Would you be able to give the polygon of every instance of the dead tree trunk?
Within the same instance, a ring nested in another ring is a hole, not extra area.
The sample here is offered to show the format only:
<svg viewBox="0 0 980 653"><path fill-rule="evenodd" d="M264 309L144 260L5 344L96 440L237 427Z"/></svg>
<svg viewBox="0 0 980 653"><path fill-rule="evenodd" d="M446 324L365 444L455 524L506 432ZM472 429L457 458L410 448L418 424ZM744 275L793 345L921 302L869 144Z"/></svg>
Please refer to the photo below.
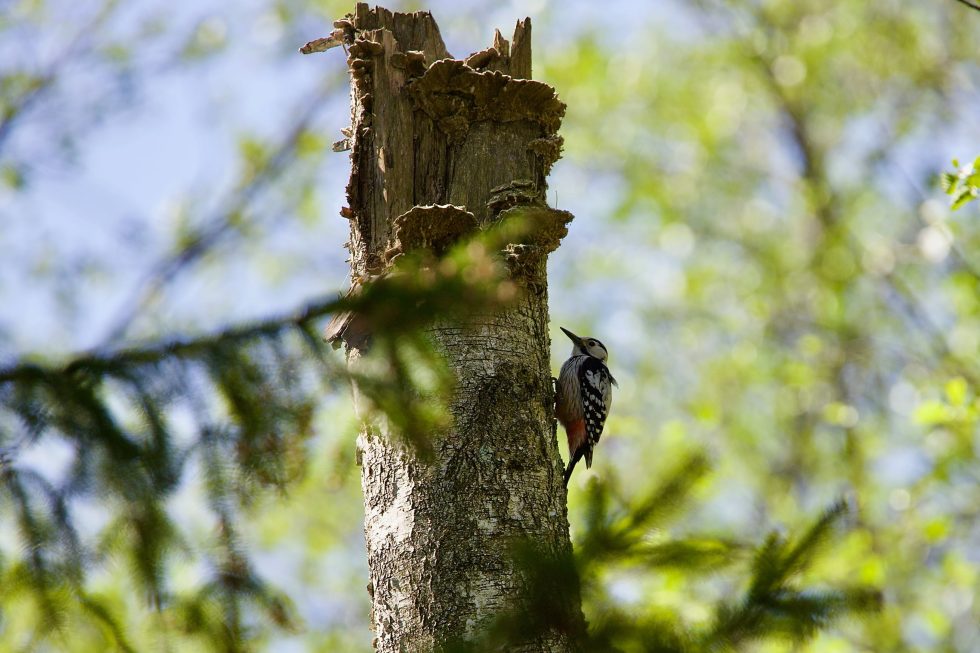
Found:
<svg viewBox="0 0 980 653"><path fill-rule="evenodd" d="M510 268L523 291L515 304L501 313L469 315L436 326L429 334L456 374L456 391L450 404L454 424L448 433L432 434L435 460L424 461L384 427L365 427L358 441L365 506L365 531L370 571L376 648L383 652L437 650L463 641L476 642L499 615L515 609L531 580L512 558L512 545L523 540L553 557L569 556L570 548L561 463L555 438L549 353L546 257L558 244L572 215L545 206L546 176L562 145L556 133L565 109L550 86L531 80L530 19L519 21L510 44L497 31L492 47L460 60L451 59L430 13L400 14L358 3L355 14L337 22L333 38L347 40L352 88L352 124L348 136L352 165L345 216L350 220L351 273L355 283L385 273L389 243L407 240L408 230L470 213L479 227L494 223L508 210L524 210L545 227L534 242L509 246ZM577 590L552 597L552 609L561 615L547 630L508 644L508 651L577 651L584 626ZM347 339L348 361L356 365L364 342Z"/></svg>

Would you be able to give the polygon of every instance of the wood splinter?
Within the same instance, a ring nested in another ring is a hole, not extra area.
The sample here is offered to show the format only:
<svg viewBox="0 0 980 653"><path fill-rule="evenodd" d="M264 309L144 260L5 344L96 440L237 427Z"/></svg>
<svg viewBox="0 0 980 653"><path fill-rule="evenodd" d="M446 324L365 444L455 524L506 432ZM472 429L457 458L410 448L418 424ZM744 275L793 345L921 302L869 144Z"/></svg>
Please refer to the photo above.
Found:
<svg viewBox="0 0 980 653"><path fill-rule="evenodd" d="M323 52L333 48L344 44L345 30L341 28L333 30L328 36L311 41L302 46L299 50L302 54L309 54Z"/></svg>

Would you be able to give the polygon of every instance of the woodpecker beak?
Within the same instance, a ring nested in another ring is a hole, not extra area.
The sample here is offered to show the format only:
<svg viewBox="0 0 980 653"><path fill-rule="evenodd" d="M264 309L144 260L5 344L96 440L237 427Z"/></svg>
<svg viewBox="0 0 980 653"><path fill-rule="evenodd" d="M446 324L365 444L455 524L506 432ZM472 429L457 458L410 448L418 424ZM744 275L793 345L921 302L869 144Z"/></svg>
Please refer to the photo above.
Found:
<svg viewBox="0 0 980 653"><path fill-rule="evenodd" d="M561 331L571 340L577 345L581 345L581 338L577 336L573 333L563 327L560 327Z"/></svg>

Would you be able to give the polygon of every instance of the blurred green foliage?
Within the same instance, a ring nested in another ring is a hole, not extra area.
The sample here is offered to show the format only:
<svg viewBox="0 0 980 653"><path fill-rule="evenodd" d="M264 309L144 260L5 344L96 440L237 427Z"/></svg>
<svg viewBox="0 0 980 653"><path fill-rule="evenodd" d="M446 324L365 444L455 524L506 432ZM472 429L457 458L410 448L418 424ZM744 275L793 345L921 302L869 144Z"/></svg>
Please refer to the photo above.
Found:
<svg viewBox="0 0 980 653"><path fill-rule="evenodd" d="M558 253L576 259L575 272L554 267L552 295L592 288L615 288L603 311L583 304L576 330L600 334L611 349L611 364L621 386L597 463L600 478L616 472L636 488L661 475L662 459L690 447L704 447L717 463L698 506L685 514L684 527L729 533L793 522L842 494L852 499L857 516L834 553L816 562L805 578L870 584L883 590L882 613L821 632L807 647L746 642L748 650L892 650L969 651L977 647L978 514L976 389L980 380L980 226L972 203L951 216L935 182L954 148L961 151L980 136L968 106L977 98L978 76L974 53L980 19L954 2L928 8L905 2L705 2L695 10L649 23L640 35L618 41L602 30L584 30L546 58L542 76L559 88L570 107L564 129L567 173L602 198L591 207L611 217L590 229L591 246ZM715 601L732 595L731 582L702 582L682 572L639 578L609 570L605 579L637 620L653 612L642 596L697 619L708 619ZM588 511L573 481L570 502L574 540L581 544ZM563 191L563 206L586 201Z"/></svg>
<svg viewBox="0 0 980 653"><path fill-rule="evenodd" d="M980 197L980 156L978 156L971 165L961 166L957 159L953 159L952 163L954 171L943 173L941 180L943 188L952 201L952 210L956 210Z"/></svg>
<svg viewBox="0 0 980 653"><path fill-rule="evenodd" d="M592 473L576 477L568 498L576 559L550 561L518 548L533 583L521 611L502 616L486 647L567 618L548 611L547 595L580 582L593 650L972 651L978 647L980 382L980 221L976 220L977 162L939 176L955 151L976 147L978 18L957 3L701 0L681 6L637 3L600 15L556 2L535 15L535 71L567 101L565 159L556 166L552 188L578 219L551 264L553 313L606 341L621 388ZM278 279L308 272L269 263L267 226L337 220L317 169L333 136L318 133L311 116L346 81L337 73L276 138L243 128L226 144L235 166L226 197L188 187L162 219L173 248L152 270L118 332L135 320L147 342L109 345L84 355L25 354L0 371L0 649L22 651L271 649L286 643L321 651L370 650L359 493L346 369L319 341L314 323L331 310L377 311L380 328L379 359L358 380L413 441L445 417L436 400L452 381L410 317L510 298L488 247L447 267L416 257L402 263L436 271L390 277L357 300L317 302L299 313L210 330L149 312L173 279L221 256L217 243L237 242L236 254ZM50 168L69 173L100 126L138 104L139 91L171 74L191 76L252 46L221 9L182 23L150 3L95 2L65 19L53 3L24 1L0 18L0 193L24 197ZM276 28L282 54L323 31L349 4L268 1L254 30ZM431 4L447 38L493 10L480 2L462 9ZM51 282L58 302L71 304L55 262L40 256L23 264ZM203 325L215 310L187 293L185 304ZM318 258L341 244L310 241ZM959 211L949 214L936 177ZM32 59L37 44L60 56Z"/></svg>

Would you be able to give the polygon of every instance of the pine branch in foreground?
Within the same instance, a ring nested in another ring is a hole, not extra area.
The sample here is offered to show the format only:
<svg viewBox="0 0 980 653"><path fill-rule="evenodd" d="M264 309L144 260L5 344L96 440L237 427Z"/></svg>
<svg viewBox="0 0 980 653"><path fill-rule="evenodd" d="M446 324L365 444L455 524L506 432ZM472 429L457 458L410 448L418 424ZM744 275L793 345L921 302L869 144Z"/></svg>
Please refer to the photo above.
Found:
<svg viewBox="0 0 980 653"><path fill-rule="evenodd" d="M294 623L284 600L254 574L235 530L252 496L266 487L285 488L303 469L303 442L311 435L312 397L319 382L307 360L322 361L311 324L337 302L319 300L294 313L194 337L171 339L114 351L87 352L59 365L25 362L0 370L0 422L3 519L15 519L25 555L0 568L4 610L33 603L38 620L26 625L38 640L61 637L78 623L102 623L101 631L122 650L132 650L110 599L87 590L86 577L111 559L124 562L132 588L158 611L173 609L187 617L185 628L234 651L244 636L240 623L245 605L285 628ZM173 556L191 551L168 503L191 469L201 469L206 480L202 488L220 534L206 559L210 577L194 596L173 594L166 574ZM30 448L49 446L56 441L68 444L75 452L64 471L27 466L20 459ZM93 501L112 516L100 533L80 535L73 510L77 501ZM191 429L176 426L172 414L183 411L193 416Z"/></svg>
<svg viewBox="0 0 980 653"><path fill-rule="evenodd" d="M781 639L802 643L840 619L868 614L881 609L881 592L871 587L828 587L799 581L831 544L850 510L844 501L835 502L796 537L787 537L774 532L757 545L714 534L672 533L669 519L681 505L690 505L692 489L710 470L704 455L694 455L674 466L660 483L639 497L617 497L614 481L590 482L587 515L584 532L577 537L575 562L550 560L525 548L516 549L520 564L537 583L520 610L502 615L487 647L464 650L492 650L502 642L519 643L535 633L554 626L556 618L545 603L534 598L558 590L555 578L581 579L590 626L584 651L636 650L685 653L741 650L754 641ZM733 581L747 588L739 599L719 598L699 602L710 619L694 621L652 592L639 603L625 605L608 590L608 582L625 574L640 583L653 583L664 574L682 575L691 601L717 594L719 587L730 587Z"/></svg>
<svg viewBox="0 0 980 653"><path fill-rule="evenodd" d="M439 374L443 362L422 332L453 311L492 310L513 297L514 289L502 282L504 265L499 252L510 231L481 232L439 258L424 250L402 255L390 274L368 283L357 296L314 301L293 312L196 336L170 338L119 349L86 352L59 363L25 359L0 371L0 518L17 524L22 553L0 558L0 583L6 590L0 601L34 620L21 626L39 640L56 640L80 624L101 624L97 631L124 650L129 645L118 606L86 585L90 575L113 560L125 564L128 589L186 634L217 650L243 650L257 616L276 627L291 629L296 623L287 598L263 581L248 556L248 547L239 530L258 494L270 490L284 492L304 473L315 414L325 392L350 379L392 423L404 423L407 441L422 452L429 443L423 438L451 389ZM327 352L314 322L340 310L355 314L371 331L372 351L365 364L354 374ZM190 478L199 486L216 534L204 550L196 549L169 503ZM195 591L175 593L168 578L175 558L197 557L208 571ZM74 452L65 470L53 470L25 464L23 454L60 441ZM77 501L93 502L109 514L108 524L96 534L79 527L73 512Z"/></svg>

